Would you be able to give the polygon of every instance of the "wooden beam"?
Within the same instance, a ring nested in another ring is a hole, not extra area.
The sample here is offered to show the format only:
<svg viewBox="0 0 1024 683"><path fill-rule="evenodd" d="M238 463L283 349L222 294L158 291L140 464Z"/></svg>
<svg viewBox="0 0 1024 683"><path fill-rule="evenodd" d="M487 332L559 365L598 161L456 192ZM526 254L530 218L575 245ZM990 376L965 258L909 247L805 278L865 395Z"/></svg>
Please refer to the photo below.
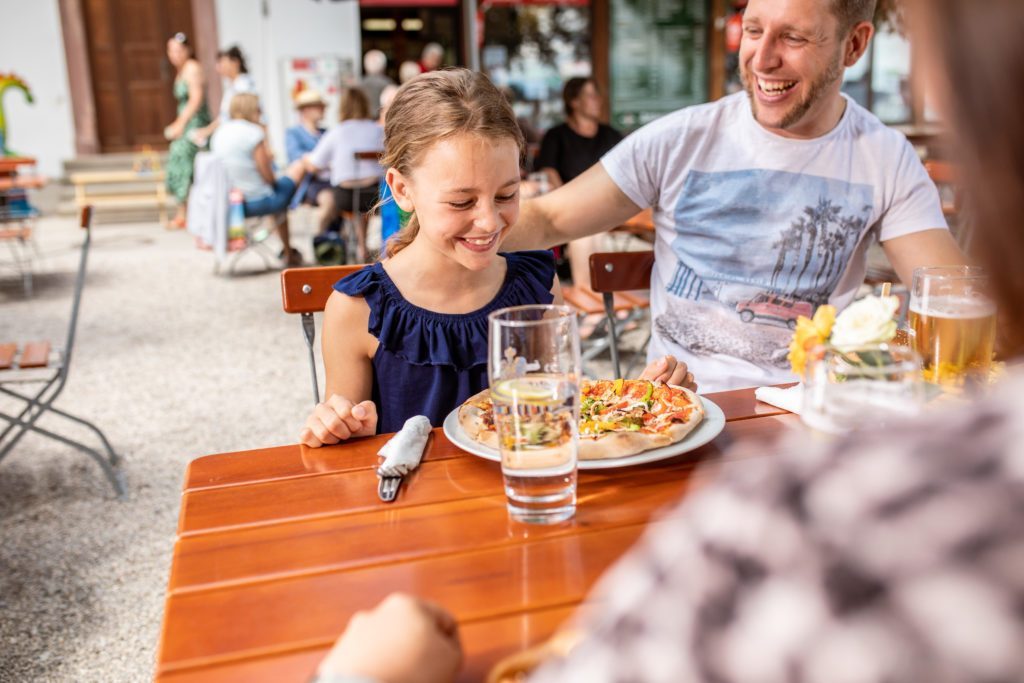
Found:
<svg viewBox="0 0 1024 683"><path fill-rule="evenodd" d="M89 57L81 0L59 0L59 8L72 109L75 134L75 148L77 154L95 154L100 152L100 147Z"/></svg>

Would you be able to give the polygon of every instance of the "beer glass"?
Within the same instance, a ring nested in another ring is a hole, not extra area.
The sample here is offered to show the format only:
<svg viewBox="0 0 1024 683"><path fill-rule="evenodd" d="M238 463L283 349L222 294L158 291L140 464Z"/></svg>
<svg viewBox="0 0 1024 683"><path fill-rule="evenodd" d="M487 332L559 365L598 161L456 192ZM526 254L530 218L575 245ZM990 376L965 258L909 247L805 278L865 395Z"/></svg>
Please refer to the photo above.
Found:
<svg viewBox="0 0 1024 683"><path fill-rule="evenodd" d="M533 305L502 309L489 314L489 380L509 515L519 522L547 524L565 521L575 514L576 494L580 359L579 338L575 311L565 306Z"/></svg>
<svg viewBox="0 0 1024 683"><path fill-rule="evenodd" d="M983 269L966 266L916 268L913 275L908 323L912 347L922 356L925 380L956 391L967 386L979 386L987 383L993 356L996 324L996 308L988 293L988 281Z"/></svg>

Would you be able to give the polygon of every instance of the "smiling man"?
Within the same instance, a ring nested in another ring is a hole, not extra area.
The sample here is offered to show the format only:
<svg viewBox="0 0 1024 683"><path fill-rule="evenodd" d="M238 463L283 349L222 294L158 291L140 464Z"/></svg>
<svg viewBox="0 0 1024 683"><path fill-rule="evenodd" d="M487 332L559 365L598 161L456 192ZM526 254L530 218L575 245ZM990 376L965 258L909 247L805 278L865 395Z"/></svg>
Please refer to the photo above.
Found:
<svg viewBox="0 0 1024 683"><path fill-rule="evenodd" d="M745 92L672 113L636 131L577 179L553 192L523 204L521 219L506 244L511 248L548 246L611 229L646 207L653 207L656 236L651 308L653 332L648 358L671 354L688 363L704 392L792 380L784 354L796 318L827 302L844 308L864 279L868 244L878 238L900 278L908 284L914 267L966 262L945 225L937 192L908 141L841 92L842 73L863 57L873 33L874 0L750 0L744 16L740 60Z"/></svg>

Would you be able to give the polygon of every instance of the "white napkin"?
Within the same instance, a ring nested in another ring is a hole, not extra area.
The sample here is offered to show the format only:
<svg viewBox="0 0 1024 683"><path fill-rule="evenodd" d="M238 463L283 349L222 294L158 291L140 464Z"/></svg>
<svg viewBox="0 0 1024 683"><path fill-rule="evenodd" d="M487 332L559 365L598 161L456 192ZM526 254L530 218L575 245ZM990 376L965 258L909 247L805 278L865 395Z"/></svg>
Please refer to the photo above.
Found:
<svg viewBox="0 0 1024 683"><path fill-rule="evenodd" d="M803 401L803 384L797 384L788 388L781 388L768 386L764 387L760 387L755 390L755 399L775 406L796 414L800 414Z"/></svg>
<svg viewBox="0 0 1024 683"><path fill-rule="evenodd" d="M378 455L384 456L386 461L378 468L391 474L404 475L416 468L421 461L426 444L431 431L431 425L427 417L420 415L408 419L400 430L378 451Z"/></svg>

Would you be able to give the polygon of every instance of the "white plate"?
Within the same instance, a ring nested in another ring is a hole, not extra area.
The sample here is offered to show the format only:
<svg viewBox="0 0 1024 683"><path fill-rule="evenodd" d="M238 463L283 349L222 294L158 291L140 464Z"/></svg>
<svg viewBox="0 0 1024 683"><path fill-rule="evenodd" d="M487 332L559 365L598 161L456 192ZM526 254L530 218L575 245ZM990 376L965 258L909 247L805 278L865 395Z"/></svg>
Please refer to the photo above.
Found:
<svg viewBox="0 0 1024 683"><path fill-rule="evenodd" d="M705 416L702 422L682 440L671 445L646 451L630 456L597 460L580 460L577 467L582 470L591 470L615 468L649 463L681 455L704 445L714 439L724 428L726 422L724 413L715 403L704 397L700 397L705 411ZM500 463L500 455L498 450L473 440L465 433L458 421L458 407L444 419L443 430L448 439L462 450L482 458Z"/></svg>

